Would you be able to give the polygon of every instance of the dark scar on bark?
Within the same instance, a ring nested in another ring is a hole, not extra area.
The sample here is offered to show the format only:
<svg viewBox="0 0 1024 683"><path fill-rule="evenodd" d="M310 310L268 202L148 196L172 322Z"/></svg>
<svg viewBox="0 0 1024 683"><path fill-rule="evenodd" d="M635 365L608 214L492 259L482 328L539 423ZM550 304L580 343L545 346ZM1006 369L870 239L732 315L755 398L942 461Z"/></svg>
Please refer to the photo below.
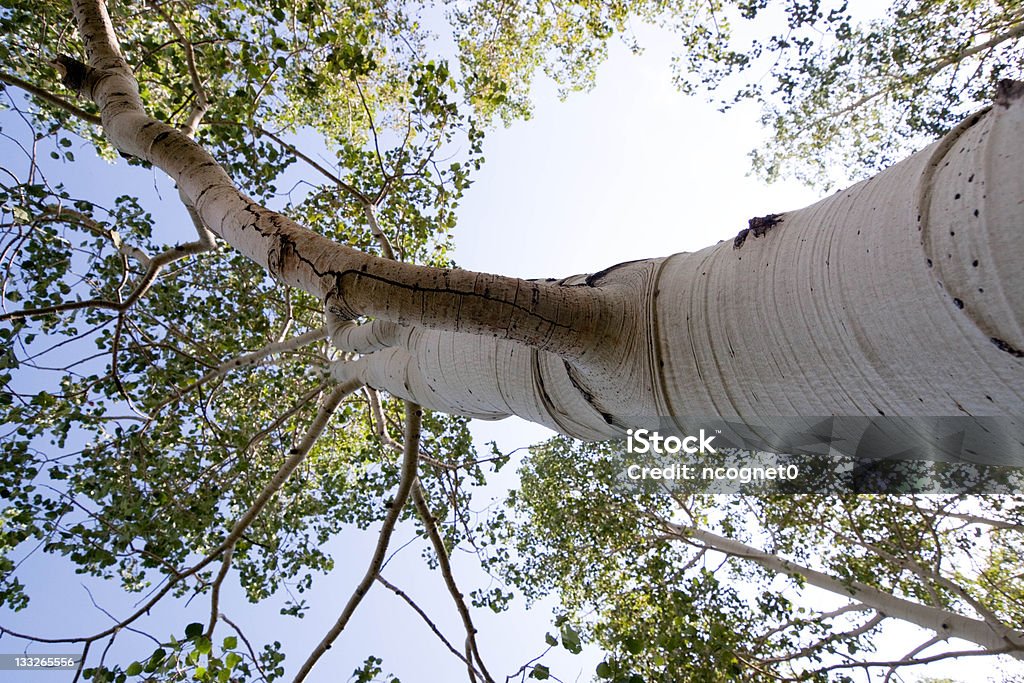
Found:
<svg viewBox="0 0 1024 683"><path fill-rule="evenodd" d="M1017 99L1024 97L1024 82L1010 79L1002 79L997 83L995 95L993 99L994 104L1009 108L1010 103Z"/></svg>
<svg viewBox="0 0 1024 683"><path fill-rule="evenodd" d="M734 240L733 245L734 249L740 249L750 233L756 238L765 235L772 228L783 222L782 214L770 214L765 216L751 218L748 222L748 227L740 231Z"/></svg>
<svg viewBox="0 0 1024 683"><path fill-rule="evenodd" d="M1017 358L1024 358L1024 352L1014 347L1010 344L1003 340L998 338L993 337L989 339L1001 350Z"/></svg>
<svg viewBox="0 0 1024 683"><path fill-rule="evenodd" d="M92 70L90 67L78 60L66 55L59 55L49 63L56 68L61 76L61 81L64 86L80 94L86 83Z"/></svg>

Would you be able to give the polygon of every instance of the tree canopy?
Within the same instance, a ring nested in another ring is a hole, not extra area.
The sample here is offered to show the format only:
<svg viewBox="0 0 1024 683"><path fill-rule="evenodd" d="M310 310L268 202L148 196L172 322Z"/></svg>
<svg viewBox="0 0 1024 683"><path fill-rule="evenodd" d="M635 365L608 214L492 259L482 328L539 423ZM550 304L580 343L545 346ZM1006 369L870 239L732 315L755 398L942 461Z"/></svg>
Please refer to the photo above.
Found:
<svg viewBox="0 0 1024 683"><path fill-rule="evenodd" d="M475 605L503 609L511 586L531 597L556 588L565 610L552 641L573 652L590 638L609 653L595 675L611 680L829 680L830 672L869 667L864 652L888 608L855 601L828 613L801 612L790 593L811 570L1006 629L1021 629L1019 500L776 497L719 499L696 492L685 497L625 496L600 472L602 451L558 440L537 449L527 461L509 513L478 521L468 510L472 491L509 457L477 451L463 417L433 413L331 375L332 364L355 356L329 342L322 300L280 282L213 234L189 202L151 193L152 171L140 167L72 191L83 139L119 169L150 164L113 146L95 103L62 87L86 57L82 8L103 3L5 0L0 5L0 72L6 157L0 169L0 250L3 268L2 384L0 600L7 610L32 609L19 568L32 553L48 553L143 598L140 607L87 634L2 632L6 638L68 644L86 655L76 679L269 680L306 671L322 655L374 580L396 523L415 524L470 634L455 655L466 660L472 680L492 680L473 640L473 618L446 558L455 547L472 547L508 590L475 593ZM201 144L250 198L335 241L400 262L446 266L460 200L483 161L487 127L529 116L531 83L544 71L568 91L588 87L613 38L642 49L629 30L636 22L658 23L679 37L678 82L684 93L716 87L725 106L756 99L772 137L753 157L753 168L769 178L788 173L822 184L876 170L988 101L999 79L1021 77L1024 8L1019 2L897 1L883 18L860 24L846 4L801 0L734 2L417 3L308 0L304 2L124 2L109 6L110 23L148 114ZM244 640L244 627L225 620L218 606L224 580L238 581L252 602L293 590L285 616L300 617L310 608L303 596L335 563L324 543L352 526L380 531L381 542L363 581L325 641L308 656ZM208 622L186 624L154 650L114 663L98 654L124 628L140 628L157 601L198 595L211 603ZM741 563L742 549L715 539L742 541L801 566L792 572ZM551 673L535 661L519 672L541 680ZM356 680L384 675L372 656ZM735 587L751 581L760 595Z"/></svg>

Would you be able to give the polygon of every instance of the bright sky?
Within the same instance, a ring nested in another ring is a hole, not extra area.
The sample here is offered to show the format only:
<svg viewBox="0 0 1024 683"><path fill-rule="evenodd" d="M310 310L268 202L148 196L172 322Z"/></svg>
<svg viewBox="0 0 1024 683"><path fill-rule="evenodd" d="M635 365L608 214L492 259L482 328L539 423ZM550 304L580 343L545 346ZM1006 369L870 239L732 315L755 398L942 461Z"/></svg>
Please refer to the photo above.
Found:
<svg viewBox="0 0 1024 683"><path fill-rule="evenodd" d="M616 43L610 60L600 70L596 90L559 102L550 85L538 85L534 119L490 133L485 148L487 162L464 200L456 240L456 260L463 267L525 277L554 277L599 270L618 262L696 249L735 235L751 217L802 207L818 198L816 193L793 183L767 186L747 176L747 154L761 135L754 108L742 108L724 115L699 99L682 97L671 85L669 40L644 31L645 56L634 57ZM464 669L396 597L376 586L348 628L310 680L343 682L368 653L384 658L384 668L407 682L464 680ZM350 532L336 542L337 569L309 599L313 609L301 622L276 615L280 603L257 611L249 608L230 590L225 609L234 620L247 625L254 642L278 639L285 643L292 672L333 621L364 570L375 535ZM543 650L544 632L551 629L548 608L539 606L531 614L477 615L482 653L500 680ZM78 612L93 625L104 622L73 574L54 572L32 577L51 589L40 593L29 620L4 618L4 624L61 633L73 632ZM438 620L455 643L461 643L461 629L438 574L425 574L418 550L410 548L397 557L384 574L412 593L429 613L446 615ZM551 432L517 419L477 424L473 430L480 440L497 439L505 451L545 439ZM599 657L590 655L544 659L564 681L589 680ZM190 620L205 620L206 600L198 600L184 613L164 609L159 621L179 630ZM97 602L122 614L129 609L116 591L96 591ZM456 556L456 575L473 576L473 558ZM35 683L66 678L32 673L21 680ZM410 539L409 532L396 534L393 548ZM17 651L20 647L8 639L0 651Z"/></svg>

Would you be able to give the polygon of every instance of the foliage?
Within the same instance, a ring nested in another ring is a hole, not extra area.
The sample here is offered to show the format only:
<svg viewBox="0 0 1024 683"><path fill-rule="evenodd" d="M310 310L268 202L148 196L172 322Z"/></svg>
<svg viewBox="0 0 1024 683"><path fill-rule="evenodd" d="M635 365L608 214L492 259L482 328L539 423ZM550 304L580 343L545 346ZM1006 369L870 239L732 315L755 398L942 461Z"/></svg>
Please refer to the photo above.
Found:
<svg viewBox="0 0 1024 683"><path fill-rule="evenodd" d="M596 672L598 679L660 681L852 680L843 677L872 660L884 616L847 595L827 597L807 589L798 571L787 577L738 555L674 534L667 523L691 525L762 548L797 565L825 572L848 585L859 582L920 603L944 607L952 613L983 613L1004 624L1024 624L1024 594L1014 588L1020 565L1024 507L1011 497L782 494L758 496L722 495L628 487L621 478L620 446L609 444L579 444L560 437L534 448L520 470L521 486L508 497L513 514L499 516L504 532L495 543L515 550L495 557L494 565L531 599L556 593L565 611L563 618L609 654Z"/></svg>
<svg viewBox="0 0 1024 683"><path fill-rule="evenodd" d="M7 168L0 192L5 311L27 309L38 313L6 320L2 329L2 515L0 595L7 608L24 610L31 600L18 569L34 552L62 555L81 573L108 579L137 594L163 587L182 597L215 593L220 583L213 564L187 579L187 567L221 547L234 523L250 508L306 432L330 386L329 367L339 353L319 338L253 359L260 348L313 334L324 325L320 303L300 292L283 289L254 264L222 246L181 260L175 253L189 219L152 195L108 195L95 183L83 199L44 175L36 150L52 146L55 172L74 170L77 135L114 159L100 129L85 121L91 105L54 106L52 97L28 104L8 90L4 132L35 141L22 166ZM113 17L147 105L155 116L183 126L206 98L195 134L250 194L334 239L380 253L382 229L398 259L445 265L456 206L480 162L481 131L456 100L455 84L444 62L421 57L423 34L399 3L171 4L152 12L144 4L118 3ZM303 463L230 550L233 574L254 603L283 592L290 597L282 613L302 618L314 579L334 567L326 543L347 527L374 527L387 513L400 466L381 434L403 421L397 401L382 396L379 416L370 408L378 397L366 393L345 402ZM0 11L4 34L0 62L22 79L52 87L54 72L33 55L80 51L76 32L65 30L66 5L12 2ZM466 504L461 479L484 480L463 418L429 415L421 449L438 457L420 473L437 515ZM163 645L164 654L126 666L87 670L93 680L118 680L142 673L202 680L270 678L279 665L246 668L232 651L213 657L208 639L198 640L189 636ZM295 146L312 141L334 160L323 165ZM168 255L175 257L162 272L152 272L152 264ZM453 546L461 538L458 526L445 530ZM281 195L280 186L299 180L304 184Z"/></svg>
<svg viewBox="0 0 1024 683"><path fill-rule="evenodd" d="M676 83L684 93L722 90L721 104L726 108L750 99L762 106L762 121L771 133L764 146L752 154L753 170L768 179L792 174L810 183L827 186L848 176L864 177L942 134L969 113L990 102L1000 78L1022 78L1024 59L1024 6L1013 0L898 0L877 16L865 15L874 5L843 0L735 0L646 2L642 0L583 1L565 5L557 3L475 3L458 15L464 68L472 75L479 70L501 75L496 86L476 75L469 92L489 92L501 111L528 112L528 92L534 70L541 67L566 90L591 86L596 65L607 53L607 40L618 33L634 52L643 49L635 31L639 22L660 25L677 39Z"/></svg>

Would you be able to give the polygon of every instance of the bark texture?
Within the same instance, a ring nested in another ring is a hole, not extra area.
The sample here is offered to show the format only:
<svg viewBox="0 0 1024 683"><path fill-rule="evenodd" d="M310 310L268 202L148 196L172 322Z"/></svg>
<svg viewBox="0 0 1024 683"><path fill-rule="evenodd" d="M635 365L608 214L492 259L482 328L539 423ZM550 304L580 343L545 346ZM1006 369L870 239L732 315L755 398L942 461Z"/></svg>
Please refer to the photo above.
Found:
<svg viewBox="0 0 1024 683"><path fill-rule="evenodd" d="M282 281L318 296L324 303L333 340L342 348L362 355L335 368L338 379L355 379L434 409L494 419L515 414L576 437L595 439L620 435L652 416L713 416L751 418L790 415L1024 415L1024 122L1024 99L1015 88L1003 89L994 107L971 117L943 139L875 177L805 209L759 219L743 236L697 252L619 265L593 275L539 282L457 270L425 268L373 257L327 239L254 202L237 189L221 166L187 135L147 116L101 0L74 0L75 14L87 48L87 66L65 61L66 82L99 105L106 135L122 152L147 160L171 175L206 227ZM349 320L371 318L370 327L353 328Z"/></svg>

